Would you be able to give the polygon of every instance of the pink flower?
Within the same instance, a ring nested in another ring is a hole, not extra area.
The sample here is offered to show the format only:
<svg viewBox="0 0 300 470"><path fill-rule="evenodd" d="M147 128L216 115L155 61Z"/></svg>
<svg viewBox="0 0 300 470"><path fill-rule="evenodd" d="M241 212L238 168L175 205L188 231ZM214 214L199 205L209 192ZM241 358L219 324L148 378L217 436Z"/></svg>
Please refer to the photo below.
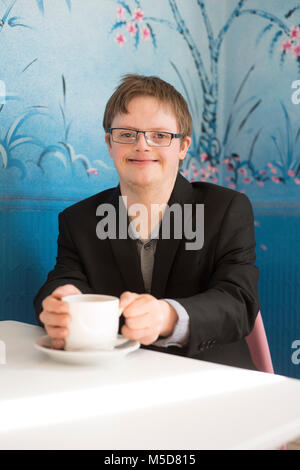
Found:
<svg viewBox="0 0 300 470"><path fill-rule="evenodd" d="M86 170L87 172L87 173L91 174L98 175L98 170L95 168L90 168Z"/></svg>
<svg viewBox="0 0 300 470"><path fill-rule="evenodd" d="M299 178L295 178L294 181L297 185L300 185L300 179Z"/></svg>
<svg viewBox="0 0 300 470"><path fill-rule="evenodd" d="M193 163L192 162L191 167L193 170L197 168L196 167L195 163Z"/></svg>
<svg viewBox="0 0 300 470"><path fill-rule="evenodd" d="M231 162L231 158L229 157L227 159L226 157L223 161L223 164L227 164Z"/></svg>
<svg viewBox="0 0 300 470"><path fill-rule="evenodd" d="M196 177L200 175L200 171L196 170L193 171L193 176Z"/></svg>
<svg viewBox="0 0 300 470"><path fill-rule="evenodd" d="M293 39L291 40L296 39L300 37L300 34L299 27L295 27L293 26L290 31L290 38Z"/></svg>
<svg viewBox="0 0 300 470"><path fill-rule="evenodd" d="M293 56L294 58L298 58L300 55L300 44L298 44L293 50Z"/></svg>
<svg viewBox="0 0 300 470"><path fill-rule="evenodd" d="M190 182L194 182L195 180L196 179L192 178L191 177Z"/></svg>
<svg viewBox="0 0 300 470"><path fill-rule="evenodd" d="M244 168L240 168L242 169L239 169L239 173L246 175L247 172L246 171Z"/></svg>
<svg viewBox="0 0 300 470"><path fill-rule="evenodd" d="M266 175L266 171L265 170L261 170L258 172L262 175Z"/></svg>
<svg viewBox="0 0 300 470"><path fill-rule="evenodd" d="M292 42L288 41L282 41L282 50L285 51L291 51L292 47Z"/></svg>
<svg viewBox="0 0 300 470"><path fill-rule="evenodd" d="M218 178L215 177L211 180L215 183L218 182Z"/></svg>
<svg viewBox="0 0 300 470"><path fill-rule="evenodd" d="M262 250L267 251L267 249L268 249L266 245L262 244L260 246Z"/></svg>
<svg viewBox="0 0 300 470"><path fill-rule="evenodd" d="M214 174L218 173L218 168L216 167L212 167L211 170Z"/></svg>
<svg viewBox="0 0 300 470"><path fill-rule="evenodd" d="M186 168L183 172L184 176L187 176L189 174L189 170L187 169Z"/></svg>
<svg viewBox="0 0 300 470"><path fill-rule="evenodd" d="M210 172L205 170L205 169L202 168L200 171L201 171L202 176L206 177L206 178L211 176Z"/></svg>
<svg viewBox="0 0 300 470"><path fill-rule="evenodd" d="M248 177L244 178L243 177L243 181L248 184L249 182L250 184L251 179Z"/></svg>
<svg viewBox="0 0 300 470"><path fill-rule="evenodd" d="M230 165L228 165L227 168L228 171L232 171L233 169L234 168Z"/></svg>
<svg viewBox="0 0 300 470"><path fill-rule="evenodd" d="M124 35L122 34L120 34L120 35L115 38L117 39L115 39L119 46L122 47L123 45L126 41L126 39Z"/></svg>
<svg viewBox="0 0 300 470"><path fill-rule="evenodd" d="M143 40L148 41L150 40L150 31L148 27L147 29L146 25L142 30L143 38Z"/></svg>
<svg viewBox="0 0 300 470"><path fill-rule="evenodd" d="M293 170L289 170L288 173L289 176L294 177L295 176L295 172Z"/></svg>
<svg viewBox="0 0 300 470"><path fill-rule="evenodd" d="M135 25L133 22L127 22L126 26L126 30L128 31L130 35L134 36L136 34L137 30L137 29Z"/></svg>
<svg viewBox="0 0 300 470"><path fill-rule="evenodd" d="M208 155L206 153L202 153L200 156L201 161L204 162L206 159L207 161Z"/></svg>
<svg viewBox="0 0 300 470"><path fill-rule="evenodd" d="M257 184L261 187L265 186L264 185L264 182L259 180L258 179Z"/></svg>
<svg viewBox="0 0 300 470"><path fill-rule="evenodd" d="M259 227L260 226L260 222L256 221L254 221L254 225Z"/></svg>
<svg viewBox="0 0 300 470"><path fill-rule="evenodd" d="M270 171L275 174L277 173L277 169L276 168L272 168Z"/></svg>
<svg viewBox="0 0 300 470"><path fill-rule="evenodd" d="M267 165L269 168L273 168L273 164L270 162L268 162Z"/></svg>
<svg viewBox="0 0 300 470"><path fill-rule="evenodd" d="M276 184L280 183L280 179L277 177L273 176L272 179Z"/></svg>
<svg viewBox="0 0 300 470"><path fill-rule="evenodd" d="M231 189L235 189L236 187L236 185L234 184L230 184L228 187Z"/></svg>
<svg viewBox="0 0 300 470"><path fill-rule="evenodd" d="M117 18L120 19L124 19L124 15L125 11L123 7L119 7L118 9L117 7Z"/></svg>
<svg viewBox="0 0 300 470"><path fill-rule="evenodd" d="M227 181L231 181L231 177L225 177L226 182Z"/></svg>
<svg viewBox="0 0 300 470"><path fill-rule="evenodd" d="M141 22L144 17L145 16L143 11L139 8L138 8L134 10L134 19L139 22Z"/></svg>

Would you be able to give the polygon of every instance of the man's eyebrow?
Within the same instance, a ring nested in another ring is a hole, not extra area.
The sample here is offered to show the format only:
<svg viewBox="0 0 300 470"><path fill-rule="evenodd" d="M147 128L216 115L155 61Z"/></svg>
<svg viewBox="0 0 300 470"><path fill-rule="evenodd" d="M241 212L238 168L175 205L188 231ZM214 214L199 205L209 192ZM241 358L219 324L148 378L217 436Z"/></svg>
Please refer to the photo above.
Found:
<svg viewBox="0 0 300 470"><path fill-rule="evenodd" d="M167 129L163 127L165 126L157 127L155 127L147 129L140 129L136 127L123 125L118 128L123 129L127 129L138 130L155 131L160 131L172 133L172 131L170 130L165 130Z"/></svg>

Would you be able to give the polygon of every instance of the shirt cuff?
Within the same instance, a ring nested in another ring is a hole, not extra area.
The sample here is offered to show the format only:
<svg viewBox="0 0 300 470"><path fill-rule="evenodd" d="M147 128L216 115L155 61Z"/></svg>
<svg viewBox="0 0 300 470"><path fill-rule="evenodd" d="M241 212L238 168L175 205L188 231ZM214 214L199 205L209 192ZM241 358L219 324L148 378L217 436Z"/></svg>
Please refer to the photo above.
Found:
<svg viewBox="0 0 300 470"><path fill-rule="evenodd" d="M172 334L168 337L157 340L153 345L161 347L176 346L181 348L187 343L189 336L189 326L190 322L188 314L185 308L178 302L172 299L162 299L166 301L175 309L178 316L178 320L176 324Z"/></svg>

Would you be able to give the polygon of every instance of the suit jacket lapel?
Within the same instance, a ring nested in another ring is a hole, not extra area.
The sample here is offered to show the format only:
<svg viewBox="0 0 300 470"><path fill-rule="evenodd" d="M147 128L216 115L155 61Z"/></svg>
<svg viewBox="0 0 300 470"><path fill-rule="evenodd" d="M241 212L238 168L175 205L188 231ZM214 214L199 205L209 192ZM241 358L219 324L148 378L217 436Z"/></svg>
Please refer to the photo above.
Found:
<svg viewBox="0 0 300 470"><path fill-rule="evenodd" d="M121 197L120 187L118 186L113 193L111 201L116 211L116 215L117 239L109 239L115 260L123 278L126 289L138 293L144 293L145 289L142 276L140 260L138 254L135 240L131 239L128 235L128 226L130 222L125 207L121 204L119 207L119 197ZM180 244L184 242L183 237L180 239L174 239L174 227L171 220L170 239L163 239L161 231L162 225L161 223L159 238L157 242L152 278L151 294L158 298L163 298L170 271L177 251ZM180 204L183 215L184 204L192 203L194 202L192 185L181 175L178 173L172 193L168 202L168 206L175 204ZM127 230L126 238L122 239L118 237L119 231L119 222L122 218L126 220ZM125 212L119 218L120 212L125 208Z"/></svg>
<svg viewBox="0 0 300 470"><path fill-rule="evenodd" d="M132 239L128 236L128 226L130 222L124 205L123 203L119 204L119 197L121 197L119 185L114 192L110 202L115 207L116 215L116 225L117 239L109 239L116 264L122 276L126 290L138 293L144 293L145 291L141 270L141 267L136 245L136 241ZM119 224L122 219L123 221L123 234L126 238L119 238Z"/></svg>
<svg viewBox="0 0 300 470"><path fill-rule="evenodd" d="M160 298L164 297L167 282L175 257L177 251L181 243L184 243L184 235L182 232L182 239L174 239L174 224L172 223L173 219L171 219L170 239L163 239L161 236L161 228L160 231L160 236L157 242L152 278L151 293L155 297ZM194 201L192 185L181 175L178 173L172 193L168 203L169 208L173 204L180 204L183 215L184 211L184 204L193 203ZM183 225L181 228L183 233Z"/></svg>

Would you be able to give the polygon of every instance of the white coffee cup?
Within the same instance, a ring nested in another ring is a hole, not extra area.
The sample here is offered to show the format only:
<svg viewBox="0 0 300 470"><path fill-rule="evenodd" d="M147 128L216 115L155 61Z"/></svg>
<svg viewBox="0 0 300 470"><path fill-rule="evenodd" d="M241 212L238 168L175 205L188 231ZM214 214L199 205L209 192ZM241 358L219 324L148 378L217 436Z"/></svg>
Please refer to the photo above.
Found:
<svg viewBox="0 0 300 470"><path fill-rule="evenodd" d="M119 317L123 310L119 306L119 298L113 296L93 294L80 294L78 295L71 295L63 297L62 301L68 302L69 306L69 313L71 317L71 321L68 326L69 334L65 340L65 350L71 351L80 350L110 350L114 348L117 339L119 324Z"/></svg>

